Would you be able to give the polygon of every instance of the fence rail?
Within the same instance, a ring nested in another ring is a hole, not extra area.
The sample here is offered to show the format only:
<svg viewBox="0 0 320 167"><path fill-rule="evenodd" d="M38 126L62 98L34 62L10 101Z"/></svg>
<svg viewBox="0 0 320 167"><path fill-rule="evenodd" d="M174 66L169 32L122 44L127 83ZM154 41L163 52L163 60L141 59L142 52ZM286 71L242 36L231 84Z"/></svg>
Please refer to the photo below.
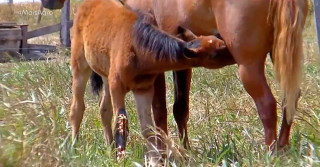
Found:
<svg viewBox="0 0 320 167"><path fill-rule="evenodd" d="M53 25L44 27L31 31L27 32L27 39L33 38L49 34L60 31L61 27L61 23L60 23ZM73 25L73 21L71 20L70 22L69 20L67 24L69 28Z"/></svg>

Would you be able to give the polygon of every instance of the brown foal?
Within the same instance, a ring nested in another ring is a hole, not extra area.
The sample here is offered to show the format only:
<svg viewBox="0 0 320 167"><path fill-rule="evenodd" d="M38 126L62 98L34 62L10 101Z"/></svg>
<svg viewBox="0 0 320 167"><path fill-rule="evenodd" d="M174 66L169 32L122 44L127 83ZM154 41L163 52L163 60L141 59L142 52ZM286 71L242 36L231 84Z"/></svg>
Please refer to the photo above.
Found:
<svg viewBox="0 0 320 167"><path fill-rule="evenodd" d="M196 38L191 32L182 28L177 28L177 32L181 38L188 40L194 39L188 43L164 32L155 27L153 17L137 12L135 12L112 0L86 0L78 9L74 22L72 34L71 59L71 63L73 75L73 82L72 87L73 95L70 114L70 121L72 128L72 136L74 140L77 136L85 108L84 95L87 82L91 74L92 83L95 90L99 89L103 85L104 92L100 104L100 112L104 131L104 135L108 144L112 144L113 138L111 124L113 113L118 117L114 120L115 132L115 142L118 157L122 157L125 150L128 131L128 122L126 117L125 104L125 96L127 92L132 91L136 101L138 114L141 126L141 130L144 137L149 141L147 146L151 157L156 156L151 145L155 142L152 131L153 126L151 111L152 100L156 89L153 85L158 74L170 70L180 70L198 66L204 66L216 56L218 51L226 48L224 41L219 39L214 36L201 36Z"/></svg>

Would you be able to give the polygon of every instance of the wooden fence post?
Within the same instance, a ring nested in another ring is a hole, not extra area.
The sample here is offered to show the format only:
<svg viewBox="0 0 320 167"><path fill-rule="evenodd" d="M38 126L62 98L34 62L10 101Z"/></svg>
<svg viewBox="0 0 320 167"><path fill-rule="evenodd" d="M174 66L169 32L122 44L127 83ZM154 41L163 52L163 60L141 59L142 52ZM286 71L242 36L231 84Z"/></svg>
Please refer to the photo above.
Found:
<svg viewBox="0 0 320 167"><path fill-rule="evenodd" d="M66 47L70 47L71 46L70 35L69 23L70 19L70 0L66 0L64 3L64 7L62 8L61 17L61 23L60 38L62 46Z"/></svg>
<svg viewBox="0 0 320 167"><path fill-rule="evenodd" d="M42 16L42 12L43 12L44 8L42 4L41 5L39 9L39 10L41 13L41 14L38 15L37 24L40 24Z"/></svg>
<svg viewBox="0 0 320 167"><path fill-rule="evenodd" d="M24 24L20 25L20 26L22 34L21 47L21 52L25 57L28 53L28 46L27 41L28 37L27 36L28 30L28 26L27 24Z"/></svg>
<svg viewBox="0 0 320 167"><path fill-rule="evenodd" d="M318 45L319 53L320 51L320 0L314 0L314 8L315 22L317 35Z"/></svg>

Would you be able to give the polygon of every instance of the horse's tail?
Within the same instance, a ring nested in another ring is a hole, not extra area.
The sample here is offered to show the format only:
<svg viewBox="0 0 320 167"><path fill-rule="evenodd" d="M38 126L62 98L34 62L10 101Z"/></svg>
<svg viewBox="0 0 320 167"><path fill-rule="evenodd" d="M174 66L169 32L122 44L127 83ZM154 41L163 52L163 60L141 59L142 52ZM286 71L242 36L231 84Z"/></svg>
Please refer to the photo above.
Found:
<svg viewBox="0 0 320 167"><path fill-rule="evenodd" d="M91 89L94 94L99 94L99 93L101 90L103 86L103 81L101 76L93 71L92 71L90 79L91 85Z"/></svg>
<svg viewBox="0 0 320 167"><path fill-rule="evenodd" d="M308 4L307 0L271 0L270 9L270 13L274 26L274 39L272 53L273 54L274 68L276 72L277 79L278 79L284 100L284 105L286 108L286 113L287 123L290 124L292 123L295 114L296 106L296 99L298 95L299 90L301 81L302 67L303 63L302 36L302 32L305 22L308 9Z"/></svg>

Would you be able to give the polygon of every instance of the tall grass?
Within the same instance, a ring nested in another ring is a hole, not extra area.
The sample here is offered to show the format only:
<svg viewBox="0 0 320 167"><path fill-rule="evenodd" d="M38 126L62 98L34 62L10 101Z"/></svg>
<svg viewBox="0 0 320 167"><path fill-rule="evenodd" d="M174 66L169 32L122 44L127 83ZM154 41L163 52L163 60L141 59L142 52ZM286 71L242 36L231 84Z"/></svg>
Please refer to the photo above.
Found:
<svg viewBox="0 0 320 167"><path fill-rule="evenodd" d="M271 155L264 143L263 128L253 101L245 91L239 79L236 65L217 70L208 70L201 68L194 69L193 74L190 100L191 110L188 126L192 150L185 152L185 160L173 153L180 149L176 125L172 116L173 94L173 88L171 72L166 73L167 83L167 98L169 113L169 135L174 144L169 157L169 166L320 166L320 66L313 19L309 19L304 34L305 64L305 75L302 87L302 96L299 102L298 110L291 134L290 146L284 152L277 155ZM70 108L71 94L71 73L68 56L63 51L55 55L57 59L48 61L28 62L16 62L4 64L0 64L0 166L137 166L144 163L144 156L146 152L145 143L141 135L134 102L131 93L126 97L126 106L129 113L130 132L127 157L122 161L116 162L115 155L105 143L102 130L98 106L98 97L94 96L88 89L85 96L86 110L81 126L78 142L72 147L71 130L68 120L68 113ZM279 88L275 80L272 64L268 60L266 66L266 75L270 86L278 100ZM278 107L278 122L280 123L282 116L279 102Z"/></svg>
<svg viewBox="0 0 320 167"><path fill-rule="evenodd" d="M128 158L121 162L115 162L114 155L106 145L103 138L97 102L98 98L94 96L88 91L85 96L87 108L81 127L80 137L75 147L71 148L70 129L67 117L70 105L71 91L71 73L67 59L61 55L58 59L50 61L3 64L0 67L1 80L0 113L0 163L4 166L131 166L136 162L142 164L145 152L143 139L140 135L135 106L131 93L127 98L126 105L129 113L130 123L130 136L128 148ZM268 151L263 141L263 129L253 102L244 90L238 78L235 66L213 71L199 68L194 70L191 94L191 115L188 123L192 150L186 153L188 160L181 162L178 157L171 156L170 163L180 166L213 166L217 165L240 166L294 166L319 165L320 155L320 139L319 135L320 115L319 104L320 72L319 65L315 62L308 61L305 65L307 74L303 87L303 95L299 105L298 115L293 128L292 134L291 145L285 153L278 156L270 156ZM167 86L168 106L170 113L173 103L172 73L167 73ZM266 66L268 79L274 93L278 94L278 89L270 63ZM178 144L177 130L172 115L169 114L170 137ZM315 51L313 55L308 54L307 59L311 56L316 56ZM279 120L282 118L279 110ZM309 46L315 47L314 42Z"/></svg>

